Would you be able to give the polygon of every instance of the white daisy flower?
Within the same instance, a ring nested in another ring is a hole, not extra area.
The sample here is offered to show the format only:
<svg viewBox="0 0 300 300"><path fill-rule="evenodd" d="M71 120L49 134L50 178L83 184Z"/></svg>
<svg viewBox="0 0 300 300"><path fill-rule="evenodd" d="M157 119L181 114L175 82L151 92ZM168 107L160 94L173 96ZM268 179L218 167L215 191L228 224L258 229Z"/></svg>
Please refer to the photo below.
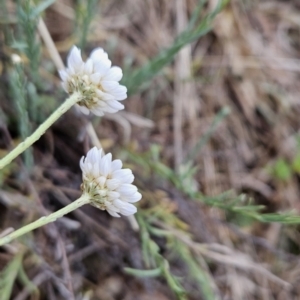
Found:
<svg viewBox="0 0 300 300"><path fill-rule="evenodd" d="M120 217L119 213L127 216L136 213L137 209L132 203L139 201L142 196L138 191L136 186L132 184L134 177L130 169L122 169L122 162L118 159L112 161L112 157L111 153L103 155L102 149L98 149L95 147L88 151L86 157L82 157L80 161L80 166L83 173L83 179L82 190L89 195L91 200L90 204L102 210L106 210L111 215L115 217Z"/></svg>
<svg viewBox="0 0 300 300"><path fill-rule="evenodd" d="M78 91L82 97L78 103L77 103L84 114L89 114L90 111L98 116L102 116L106 113L114 113L120 110L124 109L124 105L118 102L127 98L127 88L119 84L119 82L123 76L121 68L115 66L111 67L111 63L106 52L101 48L96 48L91 54L85 63L81 56L81 51L75 46L73 46L67 60L67 69L59 71L60 76L62 80L62 85L65 91L70 94Z"/></svg>

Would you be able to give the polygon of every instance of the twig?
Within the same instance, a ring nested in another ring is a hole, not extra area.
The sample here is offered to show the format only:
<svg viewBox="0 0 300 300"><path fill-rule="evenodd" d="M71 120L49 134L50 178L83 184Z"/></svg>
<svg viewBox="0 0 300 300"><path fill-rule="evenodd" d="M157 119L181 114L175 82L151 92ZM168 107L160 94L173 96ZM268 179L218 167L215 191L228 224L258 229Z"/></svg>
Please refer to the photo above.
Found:
<svg viewBox="0 0 300 300"><path fill-rule="evenodd" d="M102 147L101 143L93 126L91 122L88 122L86 126L86 130L93 146L96 146L98 148L102 148Z"/></svg>
<svg viewBox="0 0 300 300"><path fill-rule="evenodd" d="M79 261L81 261L88 256L92 254L102 248L101 247L99 244L94 243L94 244L89 245L86 247L78 251L70 256L69 255L69 260L71 263Z"/></svg>
<svg viewBox="0 0 300 300"><path fill-rule="evenodd" d="M38 29L41 36L44 42L55 65L58 71L64 69L64 64L58 51L48 30L42 18L40 18L38 25Z"/></svg>
<svg viewBox="0 0 300 300"><path fill-rule="evenodd" d="M62 236L59 236L58 241L61 247L62 251L62 268L64 272L66 284L70 292L71 296L70 300L75 300L74 292L72 282L72 275L71 275L69 262L67 257L66 252L65 246L61 237Z"/></svg>
<svg viewBox="0 0 300 300"><path fill-rule="evenodd" d="M185 100L184 89L182 81L183 80L182 75L183 70L189 66L184 66L184 62L187 54L188 56L188 45L178 53L178 57L176 61L175 68L175 72L176 74L175 79L174 102L173 124L174 128L174 154L175 166L178 172L179 167L183 160L183 138L182 134L183 116L183 101ZM181 32L186 26L186 9L185 0L176 0L176 17L177 33Z"/></svg>

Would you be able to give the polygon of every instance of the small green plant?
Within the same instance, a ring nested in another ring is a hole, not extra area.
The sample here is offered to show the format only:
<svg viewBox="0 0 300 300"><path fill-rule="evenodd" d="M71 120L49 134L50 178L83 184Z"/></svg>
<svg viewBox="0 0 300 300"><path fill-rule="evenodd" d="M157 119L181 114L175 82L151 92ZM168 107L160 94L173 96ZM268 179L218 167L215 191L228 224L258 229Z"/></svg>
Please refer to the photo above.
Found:
<svg viewBox="0 0 300 300"><path fill-rule="evenodd" d="M21 63L15 63L13 68L9 74L10 91L13 99L15 100L15 104L19 117L19 122L18 126L21 137L24 139L31 133L31 126L28 115L29 107L28 96L26 88L27 84L26 78L23 67ZM29 148L24 152L25 164L29 169L33 166L33 162L32 149Z"/></svg>
<svg viewBox="0 0 300 300"><path fill-rule="evenodd" d="M37 5L34 5L33 1L29 0L18 0L17 3L18 30L17 38L14 43L10 46L17 49L22 52L27 56L30 66L29 71L31 79L34 83L39 83L39 73L38 69L40 64L40 55L41 50L40 44L36 36L38 23L40 15L45 9L55 2L54 0L49 0L43 1Z"/></svg>
<svg viewBox="0 0 300 300"><path fill-rule="evenodd" d="M128 268L124 268L126 273L140 277L147 277L160 276L164 277L170 288L175 294L179 300L183 300L187 299L187 293L184 289L180 283L179 279L174 276L171 272L170 267L168 260L163 257L159 252L160 252L159 246L151 239L149 231L149 226L142 217L138 216L138 220L140 227L140 231L142 246L143 256L146 267L151 269L144 270L140 270Z"/></svg>
<svg viewBox="0 0 300 300"><path fill-rule="evenodd" d="M30 281L24 269L22 264L24 255L24 251L21 251L12 258L12 259L0 274L0 294L2 300L7 300L11 299L12 294L13 286L17 279L23 286L27 287L27 290L31 291L31 294L37 297L39 296L39 291L35 285Z"/></svg>
<svg viewBox="0 0 300 300"><path fill-rule="evenodd" d="M277 179L283 181L288 181L292 176L292 169L290 164L285 160L281 158L274 163L274 164L271 171L273 176Z"/></svg>
<svg viewBox="0 0 300 300"><path fill-rule="evenodd" d="M293 175L300 174L300 147L299 138L297 138L298 142L296 152L294 156L291 160L289 160L279 157L272 165L267 168L269 172L274 178L275 179L280 181L285 182L289 181L292 177Z"/></svg>
<svg viewBox="0 0 300 300"><path fill-rule="evenodd" d="M88 1L77 0L76 11L76 28L77 28L76 32L78 32L78 39L80 48L83 49L85 46L87 41L88 35L90 29L91 23L95 14L97 13L97 5L99 2L99 0L86 0Z"/></svg>
<svg viewBox="0 0 300 300"><path fill-rule="evenodd" d="M263 213L265 207L262 205L255 205L252 199L243 194L237 196L231 191L226 192L214 197L208 197L202 194L199 190L195 190L193 187L185 185L186 180L193 182L194 178L185 177L185 180L179 177L177 173L162 162L157 159L157 147L152 147L149 151L137 156L136 154L129 151L127 153L129 158L137 164L140 165L146 174L155 174L161 178L172 183L177 189L181 191L192 200L201 202L209 206L219 208L225 211L245 217L250 220L250 219L266 223L273 222L288 224L300 224L300 216L296 215L292 212L272 213ZM194 171L192 167L189 172L185 173L193 177Z"/></svg>

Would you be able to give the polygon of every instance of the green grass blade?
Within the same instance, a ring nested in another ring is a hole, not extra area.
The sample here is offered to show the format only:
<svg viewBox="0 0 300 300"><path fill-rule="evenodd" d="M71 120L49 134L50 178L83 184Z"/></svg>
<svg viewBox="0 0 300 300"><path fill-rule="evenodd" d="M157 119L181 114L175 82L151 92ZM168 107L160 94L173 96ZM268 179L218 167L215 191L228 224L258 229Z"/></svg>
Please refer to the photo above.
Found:
<svg viewBox="0 0 300 300"><path fill-rule="evenodd" d="M212 22L217 14L220 12L223 6L221 1L213 12L204 16L198 25L194 26L197 22L197 18L199 18L203 6L206 1L200 1L196 10L196 14L194 14L186 30L181 33L175 40L171 47L162 51L155 57L147 63L142 67L132 72L124 75L124 79L122 82L128 89L128 94L133 94L139 90L159 72L163 69L162 68L171 63L175 55L186 45L194 41L207 33L211 30Z"/></svg>

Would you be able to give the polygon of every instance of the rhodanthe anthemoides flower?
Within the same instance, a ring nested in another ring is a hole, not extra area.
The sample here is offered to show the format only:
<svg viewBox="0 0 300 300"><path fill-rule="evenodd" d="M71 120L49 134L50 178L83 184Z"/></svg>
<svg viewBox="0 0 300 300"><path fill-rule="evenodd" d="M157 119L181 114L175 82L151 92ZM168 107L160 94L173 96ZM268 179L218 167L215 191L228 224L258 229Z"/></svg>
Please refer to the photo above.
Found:
<svg viewBox="0 0 300 300"><path fill-rule="evenodd" d="M126 216L136 213L137 209L132 203L139 201L142 196L138 191L136 186L132 184L134 177L130 169L122 169L122 163L120 159L112 160L112 156L110 152L104 156L102 150L95 147L88 151L86 157L82 157L80 161L80 166L83 173L83 181L82 188L83 192L89 195L90 200L90 204L102 210L107 210L109 214L115 217L119 217L119 213Z"/></svg>
<svg viewBox="0 0 300 300"><path fill-rule="evenodd" d="M106 113L114 113L125 108L120 102L118 102L127 98L127 88L119 84L119 82L123 76L121 68L116 66L112 66L107 54L102 48L96 48L91 54L85 63L81 56L81 51L75 46L73 46L67 60L67 69L59 71L59 73L62 80L62 85L65 91L70 94L77 92L80 94L80 101L77 103L83 113L88 114L91 112L98 116L102 116Z"/></svg>
<svg viewBox="0 0 300 300"><path fill-rule="evenodd" d="M109 214L115 217L120 217L119 213L128 216L134 214L137 210L135 206L131 204L140 200L142 196L138 191L136 186L132 184L134 177L130 169L122 169L122 164L121 160L112 160L112 155L109 153L105 155L102 150L94 147L87 153L86 157L82 157L80 161L80 166L83 173L83 182L81 187L83 192L81 197L59 210L47 216L42 217L35 221L27 225L0 238L0 246L4 245L21 236L27 233L56 220L86 204L90 204L102 210L107 210Z"/></svg>

